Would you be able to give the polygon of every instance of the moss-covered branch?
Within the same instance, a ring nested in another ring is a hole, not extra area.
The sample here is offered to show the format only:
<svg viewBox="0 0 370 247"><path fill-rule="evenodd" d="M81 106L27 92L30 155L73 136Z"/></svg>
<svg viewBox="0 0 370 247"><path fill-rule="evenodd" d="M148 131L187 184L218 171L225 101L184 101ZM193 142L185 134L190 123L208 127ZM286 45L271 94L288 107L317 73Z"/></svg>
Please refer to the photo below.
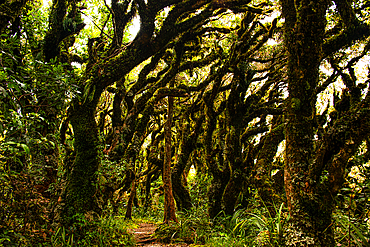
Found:
<svg viewBox="0 0 370 247"><path fill-rule="evenodd" d="M62 40L72 35L80 32L85 26L81 17L80 9L77 5L78 1L69 2L68 0L54 0L51 8L51 12L49 16L49 29L47 33L44 38L43 52L44 52L45 61L49 62L51 60L55 58L59 55L60 50L59 46Z"/></svg>
<svg viewBox="0 0 370 247"><path fill-rule="evenodd" d="M3 29L7 26L9 22L13 21L16 18L22 13L23 9L28 1L29 0L15 0L13 1L5 1L4 3L0 4L0 34L2 33Z"/></svg>

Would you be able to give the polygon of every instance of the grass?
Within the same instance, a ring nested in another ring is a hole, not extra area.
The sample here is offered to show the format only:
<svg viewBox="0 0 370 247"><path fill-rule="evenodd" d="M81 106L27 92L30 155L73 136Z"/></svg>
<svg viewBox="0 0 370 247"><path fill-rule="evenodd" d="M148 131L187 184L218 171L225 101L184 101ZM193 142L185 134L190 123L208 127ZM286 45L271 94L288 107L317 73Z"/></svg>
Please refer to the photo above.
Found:
<svg viewBox="0 0 370 247"><path fill-rule="evenodd" d="M135 246L134 238L127 230L130 228L134 228L135 224L131 221L127 221L121 216L109 216L105 217L101 217L98 221L86 223L84 227L86 230L83 238L78 238L79 234L73 229L66 229L63 227L59 227L51 237L51 243L53 247L92 246Z"/></svg>

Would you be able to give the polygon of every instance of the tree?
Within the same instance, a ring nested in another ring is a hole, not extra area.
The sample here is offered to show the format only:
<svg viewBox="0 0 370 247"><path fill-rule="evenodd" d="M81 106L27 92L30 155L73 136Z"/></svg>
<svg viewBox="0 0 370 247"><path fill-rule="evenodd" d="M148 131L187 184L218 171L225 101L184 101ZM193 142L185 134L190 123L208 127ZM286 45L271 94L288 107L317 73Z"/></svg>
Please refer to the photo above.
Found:
<svg viewBox="0 0 370 247"><path fill-rule="evenodd" d="M19 17L22 13L23 9L26 5L28 1L26 0L19 0L17 1L6 2L2 1L0 4L1 11L0 20L0 33L2 33L4 29L8 26L9 22L13 23L15 19Z"/></svg>
<svg viewBox="0 0 370 247"><path fill-rule="evenodd" d="M176 217L175 210L175 203L173 195L172 185L171 178L171 166L172 160L171 149L172 127L174 100L172 96L168 96L168 101L167 120L165 124L164 132L165 144L165 153L162 176L164 187L164 196L165 200L164 205L164 223L168 224L172 221L173 222L178 222ZM170 83L170 87L174 87L174 82Z"/></svg>
<svg viewBox="0 0 370 247"><path fill-rule="evenodd" d="M285 117L286 125L285 133L286 141L285 188L288 206L291 216L290 226L287 231L286 242L287 246L335 246L332 224L332 215L334 204L334 199L343 184L349 160L366 137L369 130L368 120L369 116L369 102L368 95L364 98L357 94L358 88L354 83L347 84L352 98L350 105L336 118L332 118L322 137L315 141L315 121L317 121L316 105L318 92L333 81L319 85L319 72L321 62L341 49L350 46L353 41L365 38L369 34L370 28L358 20L351 5L351 1L335 1L334 5L328 1L281 1L283 15L285 19L284 29L285 45L287 52L287 70L289 95ZM329 7L336 7L344 26L336 26L340 30L334 30L334 37L328 39L330 34L326 29L327 25L326 14Z"/></svg>
<svg viewBox="0 0 370 247"><path fill-rule="evenodd" d="M79 83L81 94L73 100L72 105L69 109L69 118L73 128L76 157L68 175L67 184L65 195L64 218L69 219L74 215L83 213L93 210L97 210L95 195L96 172L99 166L98 151L98 129L94 118L100 97L106 88L125 77L132 69L149 58L153 58L148 68L156 65L166 48L176 43L177 39L181 39L206 22L212 16L222 13L229 7L234 8L250 2L236 1L147 1L130 1L131 9L126 11L126 15L131 15L131 10L136 11L140 19L141 27L135 39L123 49L108 50L97 60L95 54L90 54L89 61L97 61L88 66L84 76ZM154 102L166 96L156 91L167 85L176 74L175 67L164 70L166 74L161 78L155 78L156 85L142 95L141 99L133 104L132 100L137 93L145 87L147 81L139 79L126 95L127 104L135 107L127 110L131 112L123 122L122 130L120 134L123 140L130 140L122 145L127 145L138 132L139 140L143 141L140 128L146 127L148 114L142 114L144 119L134 122L142 110L152 112ZM156 26L157 14L170 7L168 14L162 21L162 26ZM119 20L115 18L115 27L120 26ZM142 75L146 76L151 70L144 70ZM152 95L156 96L148 102L147 101ZM101 44L96 44L96 48Z"/></svg>
<svg viewBox="0 0 370 247"><path fill-rule="evenodd" d="M279 48L270 53L271 57L265 56L261 50L268 49L267 41L271 37L276 27L276 20L265 25L260 25L259 18L263 17L261 8L244 13L236 30L228 29L232 33L230 47L219 46L220 64L215 64L205 81L211 81L210 89L205 91L203 98L203 107L206 117L206 125L203 137L203 145L206 163L213 180L208 191L209 201L209 214L212 219L223 211L228 215L232 215L238 203L246 204L248 188L247 184L254 169L254 161L262 146L261 138L256 138L257 135L268 135L270 125L268 117L282 114L279 86L285 82L281 80L278 64L281 56ZM273 159L276 152L272 147L269 151ZM244 202L240 202L239 198L244 198ZM254 83L260 85L255 88Z"/></svg>
<svg viewBox="0 0 370 247"><path fill-rule="evenodd" d="M56 134L60 123L61 116L65 110L66 103L74 92L72 74L55 59L46 63L42 56L42 42L44 38L47 16L43 10L41 1L33 1L31 5L30 1L1 1L0 6L2 10L1 17L1 78L0 86L1 92L1 115L0 119L1 157L2 183L1 187L5 189L0 203L4 206L4 201L8 206L4 208L2 218L7 218L6 214L12 215L7 227L3 228L10 232L5 243L24 245L32 245L39 240L40 235L29 234L42 224L52 220L53 215L41 213L48 206L52 208L54 196L51 184L56 182L60 154L58 146L58 138ZM12 198L12 203L8 204L5 200ZM20 195L14 200L15 193ZM41 217L43 222L39 222Z"/></svg>
<svg viewBox="0 0 370 247"><path fill-rule="evenodd" d="M291 216L285 237L286 245L335 246L332 215L336 198L351 167L361 147L367 149L369 144L369 87L367 82L361 84L356 68L368 53L370 46L366 38L370 33L364 1L275 1L196 0L124 1L112 0L110 5L100 5L89 30L82 17L90 13L95 1L54 0L47 21L38 10L22 1L1 2L0 25L1 37L0 60L0 108L1 168L18 174L5 179L7 191L11 191L8 181L15 178L20 180L20 172L37 171L39 182L31 179L30 188L34 184L41 196L50 198L49 185L55 180L57 167L65 171L61 202L62 223L69 228L83 217L108 209L110 199L115 214L119 205L111 196L131 190L125 216L130 219L141 198L145 197L144 207L151 208L151 187L161 174L165 197L165 224L176 220L176 211L192 210L192 203L186 180L188 167L202 165L201 172L211 180L208 190L208 212L211 220L222 214L231 215L240 207L248 208L252 192L266 207L270 215L274 216L276 203L284 202L282 188L276 188L272 170L285 171L286 202ZM140 19L140 30L131 40L127 31L135 17ZM324 93L330 96L322 107L319 99ZM276 156L281 151L285 154L283 159ZM62 169L60 159L66 155ZM285 151L280 149L285 138ZM342 83L343 90L338 88L337 83ZM279 5L283 13L279 17ZM12 208L7 206L3 214ZM59 135L62 145L58 146Z"/></svg>

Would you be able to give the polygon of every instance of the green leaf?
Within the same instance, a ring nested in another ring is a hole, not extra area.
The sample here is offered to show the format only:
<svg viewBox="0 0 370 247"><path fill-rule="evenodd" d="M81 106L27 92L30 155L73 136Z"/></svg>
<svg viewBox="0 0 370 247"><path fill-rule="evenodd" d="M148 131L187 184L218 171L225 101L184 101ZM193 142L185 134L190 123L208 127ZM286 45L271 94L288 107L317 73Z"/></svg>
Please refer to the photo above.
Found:
<svg viewBox="0 0 370 247"><path fill-rule="evenodd" d="M20 145L23 149L28 155L31 155L29 147L25 144L21 143L23 144L20 144Z"/></svg>
<svg viewBox="0 0 370 247"><path fill-rule="evenodd" d="M7 145L18 145L18 143L11 141L9 141L3 144Z"/></svg>
<svg viewBox="0 0 370 247"><path fill-rule="evenodd" d="M353 229L355 231L356 235L354 236L353 237L356 242L358 242L357 238L359 238L361 240L361 244L366 247L370 247L370 245L367 241L366 239L357 227L349 221L348 222L351 227L351 229Z"/></svg>

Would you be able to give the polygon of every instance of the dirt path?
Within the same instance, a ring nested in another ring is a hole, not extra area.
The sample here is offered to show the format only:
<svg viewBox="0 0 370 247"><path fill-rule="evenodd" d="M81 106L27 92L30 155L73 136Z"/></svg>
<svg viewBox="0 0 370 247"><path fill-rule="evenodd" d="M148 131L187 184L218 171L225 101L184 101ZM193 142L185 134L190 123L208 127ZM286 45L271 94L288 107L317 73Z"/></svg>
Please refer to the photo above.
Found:
<svg viewBox="0 0 370 247"><path fill-rule="evenodd" d="M130 229L130 232L134 235L137 245L135 246L154 247L187 247L190 245L184 244L165 244L157 242L157 240L152 236L154 233L157 227L155 224L145 223L138 223L139 227L135 229Z"/></svg>

